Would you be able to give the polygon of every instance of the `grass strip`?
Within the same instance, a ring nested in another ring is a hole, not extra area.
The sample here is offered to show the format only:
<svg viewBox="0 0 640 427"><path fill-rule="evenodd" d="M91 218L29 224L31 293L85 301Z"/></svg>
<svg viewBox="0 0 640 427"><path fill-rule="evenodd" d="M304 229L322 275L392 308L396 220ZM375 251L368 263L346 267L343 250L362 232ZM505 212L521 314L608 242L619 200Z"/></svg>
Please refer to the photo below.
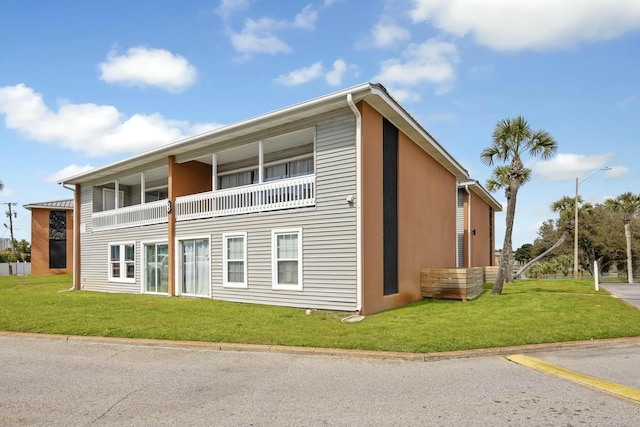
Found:
<svg viewBox="0 0 640 427"><path fill-rule="evenodd" d="M67 291L71 285L71 276L18 276L0 277L0 330L17 332L214 342L426 353L596 339L640 336L640 311L614 298L604 291L596 292L589 280L556 279L524 280L506 285L502 296L494 297L487 291L471 302L424 299L399 308L367 316L362 322L347 323L340 320L354 313L313 310L308 316L303 309L228 302L209 299L179 298L151 295L112 294L86 291Z"/></svg>

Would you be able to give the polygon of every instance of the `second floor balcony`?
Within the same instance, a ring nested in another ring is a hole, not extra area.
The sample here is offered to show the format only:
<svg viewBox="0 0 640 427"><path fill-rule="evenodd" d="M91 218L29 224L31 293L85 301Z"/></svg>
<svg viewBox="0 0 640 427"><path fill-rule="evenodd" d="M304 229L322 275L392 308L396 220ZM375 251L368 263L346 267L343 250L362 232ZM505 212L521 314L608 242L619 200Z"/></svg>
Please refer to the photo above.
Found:
<svg viewBox="0 0 640 427"><path fill-rule="evenodd" d="M316 193L315 174L305 176L244 186L177 197L172 207L176 216L176 221L194 220L244 214L316 206ZM93 231L99 231L164 223L168 221L167 199L92 213L92 227Z"/></svg>

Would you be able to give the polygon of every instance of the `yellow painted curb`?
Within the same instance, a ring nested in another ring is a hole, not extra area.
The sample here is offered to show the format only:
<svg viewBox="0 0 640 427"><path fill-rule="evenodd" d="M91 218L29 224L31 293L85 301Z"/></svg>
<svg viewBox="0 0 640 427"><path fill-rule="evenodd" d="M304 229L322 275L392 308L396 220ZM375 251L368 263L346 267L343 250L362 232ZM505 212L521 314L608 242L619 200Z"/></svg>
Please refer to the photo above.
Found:
<svg viewBox="0 0 640 427"><path fill-rule="evenodd" d="M635 403L640 403L640 390L617 383L584 374L552 364L536 358L520 354L505 357L507 360L538 371L574 382L604 392L632 401Z"/></svg>

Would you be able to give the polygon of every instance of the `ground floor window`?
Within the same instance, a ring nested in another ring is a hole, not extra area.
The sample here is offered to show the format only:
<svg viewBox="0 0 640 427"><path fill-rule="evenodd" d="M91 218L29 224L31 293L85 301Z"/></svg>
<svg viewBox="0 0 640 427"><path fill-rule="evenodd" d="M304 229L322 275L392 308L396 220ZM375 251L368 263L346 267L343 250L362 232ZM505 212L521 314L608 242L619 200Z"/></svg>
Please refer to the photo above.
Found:
<svg viewBox="0 0 640 427"><path fill-rule="evenodd" d="M169 265L168 246L166 243L153 243L149 244L145 244L145 278L144 291L148 293L160 293L164 294L168 293L168 269Z"/></svg>
<svg viewBox="0 0 640 427"><path fill-rule="evenodd" d="M67 214L66 211L57 211L53 210L49 212L49 269L67 269L67 243L66 239L67 229L66 218Z"/></svg>
<svg viewBox="0 0 640 427"><path fill-rule="evenodd" d="M272 231L272 277L274 289L291 290L302 290L303 286L302 279L302 229L275 230Z"/></svg>
<svg viewBox="0 0 640 427"><path fill-rule="evenodd" d="M179 252L181 256L180 269L180 293L183 295L200 296L210 296L210 259L209 238L203 238L201 239L189 239L181 240L179 246Z"/></svg>
<svg viewBox="0 0 640 427"><path fill-rule="evenodd" d="M223 287L247 288L247 233L225 233L223 236Z"/></svg>
<svg viewBox="0 0 640 427"><path fill-rule="evenodd" d="M113 281L134 282L135 280L135 243L118 243L116 244L109 244L109 280Z"/></svg>

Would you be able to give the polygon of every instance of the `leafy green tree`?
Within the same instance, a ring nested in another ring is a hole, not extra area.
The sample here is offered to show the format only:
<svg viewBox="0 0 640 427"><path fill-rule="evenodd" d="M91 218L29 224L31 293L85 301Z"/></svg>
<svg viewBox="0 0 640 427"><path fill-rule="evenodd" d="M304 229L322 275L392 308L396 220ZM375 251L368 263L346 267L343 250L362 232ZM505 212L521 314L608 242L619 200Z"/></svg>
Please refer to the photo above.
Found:
<svg viewBox="0 0 640 427"><path fill-rule="evenodd" d="M600 271L608 271L611 267L619 265L620 261L625 259L625 250L624 237L621 229L617 225L621 220L621 214L608 209L602 205L596 205L588 210L580 210L580 232L578 245L580 249L579 256L579 260L584 270L588 271L592 274L600 274ZM594 271L593 266L594 261L597 261L599 270L598 272Z"/></svg>
<svg viewBox="0 0 640 427"><path fill-rule="evenodd" d="M16 253L19 258L19 260L23 262L27 262L31 260L31 246L27 240L23 239L15 242Z"/></svg>
<svg viewBox="0 0 640 427"><path fill-rule="evenodd" d="M636 217L640 209L640 195L636 195L630 192L627 192L620 195L614 199L610 198L605 201L605 206L610 209L617 212L621 212L623 215L624 228L626 243L626 254L627 264L626 268L628 277L628 282L629 284L633 283L633 268L631 242L631 228L630 223L633 218Z"/></svg>
<svg viewBox="0 0 640 427"><path fill-rule="evenodd" d="M560 268L564 277L567 278L573 266L574 260L573 256L569 254L564 254L556 257L555 260Z"/></svg>
<svg viewBox="0 0 640 427"><path fill-rule="evenodd" d="M570 220L570 213L573 209L574 203L569 201L570 199L567 195L551 205L552 210L559 213L560 217L558 224L564 224L564 231L558 240L546 250L531 260L526 264L516 273L515 278L519 277L530 265L541 259L562 245L573 228L573 221Z"/></svg>
<svg viewBox="0 0 640 427"><path fill-rule="evenodd" d="M15 256L12 249L10 248L6 248L8 249L1 250L0 253L0 262L5 263L15 262L16 261Z"/></svg>
<svg viewBox="0 0 640 427"><path fill-rule="evenodd" d="M524 263L528 262L532 257L532 251L533 245L529 243L525 244L524 244L514 252L514 259L519 262Z"/></svg>
<svg viewBox="0 0 640 427"><path fill-rule="evenodd" d="M540 278L542 275L544 270L542 264L538 262L532 265L526 272L527 277L532 278Z"/></svg>
<svg viewBox="0 0 640 427"><path fill-rule="evenodd" d="M554 259L549 260L542 263L542 268L543 274L548 275L546 276L554 275L554 277L559 269L559 265L558 262Z"/></svg>
<svg viewBox="0 0 640 427"><path fill-rule="evenodd" d="M514 118L507 118L497 123L493 135L493 142L491 146L484 149L481 154L481 161L489 166L499 163L506 163L502 165L496 165L490 178L487 183L487 187L491 192L504 188L507 201L506 216L506 225L503 248L503 254L495 283L492 289L492 295L501 295L507 272L512 256L512 238L518 189L529 180L532 171L524 166L522 155L547 159L553 156L557 150L557 143L549 133L542 129L533 131L526 120L521 116Z"/></svg>

